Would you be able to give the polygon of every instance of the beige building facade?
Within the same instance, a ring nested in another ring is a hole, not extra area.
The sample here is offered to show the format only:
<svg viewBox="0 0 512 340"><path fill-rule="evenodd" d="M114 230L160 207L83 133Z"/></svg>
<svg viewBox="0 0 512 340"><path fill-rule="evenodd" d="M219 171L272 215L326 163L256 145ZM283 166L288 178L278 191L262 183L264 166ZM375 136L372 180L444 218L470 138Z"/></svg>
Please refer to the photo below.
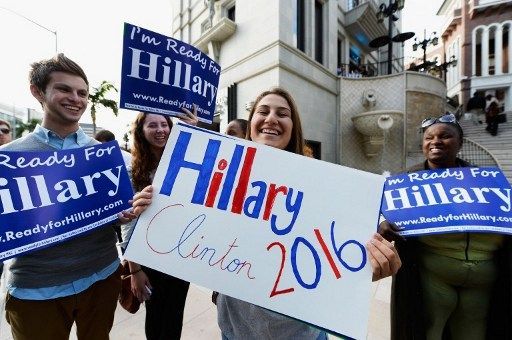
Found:
<svg viewBox="0 0 512 340"><path fill-rule="evenodd" d="M442 30L442 36L445 56L446 60L453 55L458 61L457 66L447 70L446 79L449 96L458 96L460 103L466 105L470 97L478 91L484 94L491 94L497 97L504 111L512 111L512 37L510 33L512 26L512 0L445 0L438 11L438 15L445 16L446 20Z"/></svg>
<svg viewBox="0 0 512 340"><path fill-rule="evenodd" d="M407 132L406 124L430 114L438 114L444 111L445 86L443 82L433 77L403 71L402 43L392 44L392 74L387 76L387 45L375 50L369 47L369 42L380 36L388 34L388 20L377 21L380 2L375 0L263 0L248 1L220 0L175 0L173 4L172 37L194 45L217 61L222 66L217 103L217 121L222 133L229 120L236 118L246 118L257 94L273 86L280 86L291 92L299 107L305 137L318 159L377 173L385 171L397 172L405 167L409 154L415 156L420 149L407 150L408 138L418 140L418 130L416 124L412 133ZM392 35L400 33L400 19L392 22ZM385 134L378 124L387 126L391 121L393 126ZM362 74L362 70L371 71L372 78ZM408 105L417 107L425 104L421 109L408 109ZM412 100L415 95L419 100Z"/></svg>

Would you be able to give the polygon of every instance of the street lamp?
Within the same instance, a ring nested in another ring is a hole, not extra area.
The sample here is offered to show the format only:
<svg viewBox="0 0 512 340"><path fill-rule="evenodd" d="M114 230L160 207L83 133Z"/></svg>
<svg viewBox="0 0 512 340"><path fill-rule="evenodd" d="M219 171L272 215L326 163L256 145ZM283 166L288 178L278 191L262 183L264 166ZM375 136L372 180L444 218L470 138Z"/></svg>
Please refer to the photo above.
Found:
<svg viewBox="0 0 512 340"><path fill-rule="evenodd" d="M456 55L452 55L449 60L450 61L446 61L437 66L437 68L441 71L441 75L446 82L446 72L449 66L456 67L458 62L455 56Z"/></svg>
<svg viewBox="0 0 512 340"><path fill-rule="evenodd" d="M404 7L405 0L394 0L396 1L389 0L387 7L384 3L380 4L379 8L379 12L376 14L378 23L382 23L387 16L388 20L388 36L389 40L388 45L388 74L391 74L392 66L392 40L391 40L393 21L397 21L399 18L393 14L403 9Z"/></svg>
<svg viewBox="0 0 512 340"><path fill-rule="evenodd" d="M58 46L57 31L54 31L46 27L27 17L17 12L5 7L1 6L0 5L0 9L2 9L9 12L30 22L51 33L54 34L55 38L55 49L56 55L58 52Z"/></svg>
<svg viewBox="0 0 512 340"><path fill-rule="evenodd" d="M426 54L426 50L428 45L432 45L434 46L438 45L439 40L437 36L436 37L436 32L431 33L430 37L427 40L426 35L426 28L424 31L424 38L422 41L418 41L415 37L415 42L412 47L413 51L417 51L418 47L421 47L423 50L423 64L421 64L427 66Z"/></svg>
<svg viewBox="0 0 512 340"><path fill-rule="evenodd" d="M437 66L444 71L446 71L449 66L456 67L458 62L455 56L456 55L452 55L449 60L444 62Z"/></svg>

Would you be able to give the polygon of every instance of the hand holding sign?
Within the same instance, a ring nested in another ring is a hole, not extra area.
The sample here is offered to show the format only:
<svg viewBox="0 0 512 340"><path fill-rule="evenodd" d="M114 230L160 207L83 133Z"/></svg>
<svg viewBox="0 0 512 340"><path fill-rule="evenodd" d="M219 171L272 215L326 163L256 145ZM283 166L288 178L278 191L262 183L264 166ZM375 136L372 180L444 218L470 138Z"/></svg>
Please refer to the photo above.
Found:
<svg viewBox="0 0 512 340"><path fill-rule="evenodd" d="M192 112L185 108L181 108L184 112L184 114L178 116L179 119L185 123L191 125L195 126L198 124L197 109L197 105L194 104L193 107L193 112Z"/></svg>
<svg viewBox="0 0 512 340"><path fill-rule="evenodd" d="M389 276L396 274L401 267L402 263L397 251L393 244L388 241L378 234L374 234L371 240L367 244L367 248L369 252L372 269L372 280L376 281Z"/></svg>
<svg viewBox="0 0 512 340"><path fill-rule="evenodd" d="M132 209L128 210L125 210L119 213L118 216L119 221L121 224L125 224L128 223L137 217L138 216L134 214ZM130 204L133 202L131 200L127 202Z"/></svg>
<svg viewBox="0 0 512 340"><path fill-rule="evenodd" d="M142 191L137 193L134 195L132 204L133 210L134 215L138 217L139 216L144 212L151 203L152 201L153 191L153 187L154 186L150 185L145 187Z"/></svg>
<svg viewBox="0 0 512 340"><path fill-rule="evenodd" d="M391 242L392 241L405 241L405 238L399 234L400 229L393 223L388 222L390 221L384 220L379 225L378 231L380 235L381 235L387 240Z"/></svg>

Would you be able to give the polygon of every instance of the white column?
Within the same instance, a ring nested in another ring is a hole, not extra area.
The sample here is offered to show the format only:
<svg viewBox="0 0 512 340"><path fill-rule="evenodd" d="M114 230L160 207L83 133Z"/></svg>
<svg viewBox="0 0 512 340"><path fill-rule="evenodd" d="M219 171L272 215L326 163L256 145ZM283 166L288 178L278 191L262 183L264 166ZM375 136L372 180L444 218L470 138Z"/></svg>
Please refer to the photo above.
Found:
<svg viewBox="0 0 512 340"><path fill-rule="evenodd" d="M451 64L449 67L450 71L451 85L452 87L455 83L455 69ZM456 52L455 51L456 47L455 46L456 42L455 40L452 44L450 53L448 57L448 62L452 60L452 56L455 56Z"/></svg>
<svg viewBox="0 0 512 340"><path fill-rule="evenodd" d="M495 53L495 74L498 75L503 73L502 68L502 56L503 46L502 41L503 27L501 24L495 31L495 49L494 47Z"/></svg>
<svg viewBox="0 0 512 340"><path fill-rule="evenodd" d="M512 23L509 22L508 31L508 73L511 74L512 74Z"/></svg>
<svg viewBox="0 0 512 340"><path fill-rule="evenodd" d="M471 53L472 59L472 76L475 76L476 74L476 53L477 35L478 29L474 29L472 33L472 49Z"/></svg>
<svg viewBox="0 0 512 340"><path fill-rule="evenodd" d="M454 67L455 73L455 81L457 82L459 81L461 77L461 73L462 67L460 67L461 63L461 49L460 38L461 37L457 38L456 51L456 59L458 62L456 66ZM473 58L474 60L474 55Z"/></svg>
<svg viewBox="0 0 512 340"><path fill-rule="evenodd" d="M447 75L446 80L447 78L447 87L450 88L453 84L453 82L451 68L449 65L446 71ZM445 60L443 61L449 62L453 51L452 46L449 46L448 50L449 51L445 52ZM442 60L441 61L442 63Z"/></svg>
<svg viewBox="0 0 512 340"><path fill-rule="evenodd" d="M489 27L484 27L482 32L481 45L481 75L484 76L488 76L489 72Z"/></svg>

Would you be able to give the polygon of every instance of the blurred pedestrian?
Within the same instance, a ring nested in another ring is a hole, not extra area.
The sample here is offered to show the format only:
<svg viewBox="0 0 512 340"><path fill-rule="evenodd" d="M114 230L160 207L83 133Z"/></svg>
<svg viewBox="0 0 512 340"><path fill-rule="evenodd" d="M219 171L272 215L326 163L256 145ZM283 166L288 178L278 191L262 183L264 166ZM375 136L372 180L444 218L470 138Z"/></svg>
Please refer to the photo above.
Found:
<svg viewBox="0 0 512 340"><path fill-rule="evenodd" d="M96 133L95 138L98 142L102 143L114 141L115 140L115 136L113 132L104 129ZM130 153L121 148L121 151L125 165L128 171L132 170L131 169L131 158L132 158Z"/></svg>
<svg viewBox="0 0 512 340"><path fill-rule="evenodd" d="M486 101L481 92L476 91L473 95L468 101L466 108L466 112L471 113L471 119L474 124L483 124L483 118L485 115Z"/></svg>
<svg viewBox="0 0 512 340"><path fill-rule="evenodd" d="M8 143L12 141L12 134L11 127L10 123L4 120L0 119L0 146Z"/></svg>
<svg viewBox="0 0 512 340"><path fill-rule="evenodd" d="M488 132L493 136L496 136L498 132L498 116L500 111L499 110L498 102L496 101L492 101L486 111L486 121L487 125L486 130Z"/></svg>
<svg viewBox="0 0 512 340"><path fill-rule="evenodd" d="M240 138L244 138L246 137L247 125L247 120L243 119L235 119L230 122L229 123L226 129L226 134Z"/></svg>

